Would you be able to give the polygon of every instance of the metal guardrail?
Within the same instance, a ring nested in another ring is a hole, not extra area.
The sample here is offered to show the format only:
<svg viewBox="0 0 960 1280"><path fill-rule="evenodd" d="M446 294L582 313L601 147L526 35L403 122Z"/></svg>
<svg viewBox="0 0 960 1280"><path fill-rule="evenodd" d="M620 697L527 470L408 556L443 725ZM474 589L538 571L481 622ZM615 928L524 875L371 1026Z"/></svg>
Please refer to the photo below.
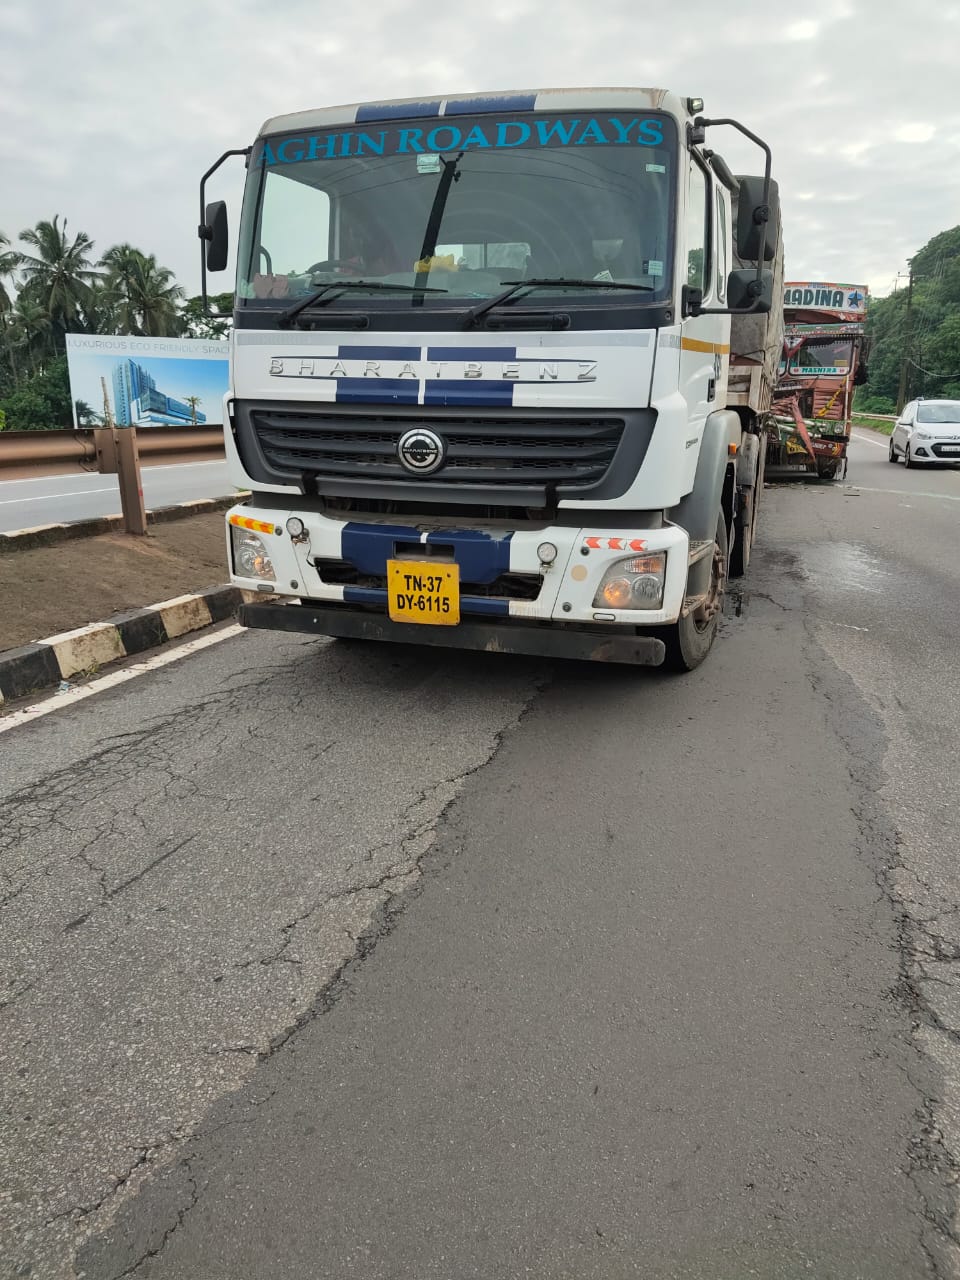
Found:
<svg viewBox="0 0 960 1280"><path fill-rule="evenodd" d="M0 481L59 474L79 474L99 471L97 436L106 428L83 428L74 430L0 431ZM117 428L118 431L135 430L141 465L152 465L216 460L224 456L222 427L181 428L174 425L145 428Z"/></svg>
<svg viewBox="0 0 960 1280"><path fill-rule="evenodd" d="M51 475L92 473L117 475L125 532L142 536L147 530L141 479L141 465L172 464L216 460L224 457L223 428L198 428L162 427L146 428L139 435L136 427L106 427L27 432L3 432L0 436L0 480L24 479Z"/></svg>

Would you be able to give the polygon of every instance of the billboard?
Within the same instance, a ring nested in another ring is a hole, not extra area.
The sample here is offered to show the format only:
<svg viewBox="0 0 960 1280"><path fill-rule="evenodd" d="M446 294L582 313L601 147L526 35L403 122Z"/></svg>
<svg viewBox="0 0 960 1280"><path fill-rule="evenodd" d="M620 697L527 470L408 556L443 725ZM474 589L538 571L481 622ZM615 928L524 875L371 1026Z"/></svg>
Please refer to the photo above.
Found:
<svg viewBox="0 0 960 1280"><path fill-rule="evenodd" d="M805 282L786 282L784 286L784 307L793 310L812 310L832 314L838 321L849 322L864 321L869 291L866 286L827 282Z"/></svg>
<svg viewBox="0 0 960 1280"><path fill-rule="evenodd" d="M222 399L228 388L228 342L202 339L67 334L66 345L75 427L102 424L110 413L117 425L145 427L159 425L197 426L222 424Z"/></svg>

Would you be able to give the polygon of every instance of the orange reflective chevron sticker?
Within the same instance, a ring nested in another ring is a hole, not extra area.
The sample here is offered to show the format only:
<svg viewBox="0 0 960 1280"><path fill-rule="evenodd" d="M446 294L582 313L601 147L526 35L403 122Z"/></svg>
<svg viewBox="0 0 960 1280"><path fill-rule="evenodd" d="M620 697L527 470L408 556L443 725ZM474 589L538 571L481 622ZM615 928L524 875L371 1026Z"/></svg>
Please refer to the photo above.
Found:
<svg viewBox="0 0 960 1280"><path fill-rule="evenodd" d="M627 550L638 552L646 550L646 541L639 538L626 539L622 537L613 537L603 538L596 536L590 536L584 539L584 546L593 550L607 549L617 551L623 551Z"/></svg>
<svg viewBox="0 0 960 1280"><path fill-rule="evenodd" d="M275 529L274 524L256 520L234 514L229 516L229 523L233 526L255 532L273 534Z"/></svg>

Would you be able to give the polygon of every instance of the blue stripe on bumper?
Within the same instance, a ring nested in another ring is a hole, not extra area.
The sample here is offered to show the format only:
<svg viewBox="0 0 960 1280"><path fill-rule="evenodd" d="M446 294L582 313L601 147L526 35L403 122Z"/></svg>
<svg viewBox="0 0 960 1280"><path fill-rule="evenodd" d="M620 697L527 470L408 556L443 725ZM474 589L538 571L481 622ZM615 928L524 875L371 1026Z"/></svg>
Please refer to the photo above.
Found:
<svg viewBox="0 0 960 1280"><path fill-rule="evenodd" d="M478 530L433 530L426 539L430 547L452 546L454 561L459 565L461 582L486 585L509 571L512 533L498 539ZM395 555L397 543L421 544L421 532L413 527L365 524L351 521L345 525L341 533L341 558L363 574L383 577L386 573L386 562Z"/></svg>

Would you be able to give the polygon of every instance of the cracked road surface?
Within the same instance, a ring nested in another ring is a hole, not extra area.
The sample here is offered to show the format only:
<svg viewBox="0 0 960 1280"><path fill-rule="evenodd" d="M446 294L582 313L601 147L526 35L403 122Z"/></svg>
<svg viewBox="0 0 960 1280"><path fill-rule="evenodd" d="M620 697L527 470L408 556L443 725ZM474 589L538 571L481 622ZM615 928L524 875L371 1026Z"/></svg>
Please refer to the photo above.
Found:
<svg viewBox="0 0 960 1280"><path fill-rule="evenodd" d="M949 660L960 575L955 556L960 474L894 471L874 443L854 447L850 477L864 487L769 488L763 546L707 666L682 681L656 673L334 644L297 637L246 634L0 738L0 1276L203 1280L557 1278L925 1277L957 1275L955 1157L960 1150L960 875L955 805L960 678Z"/></svg>

